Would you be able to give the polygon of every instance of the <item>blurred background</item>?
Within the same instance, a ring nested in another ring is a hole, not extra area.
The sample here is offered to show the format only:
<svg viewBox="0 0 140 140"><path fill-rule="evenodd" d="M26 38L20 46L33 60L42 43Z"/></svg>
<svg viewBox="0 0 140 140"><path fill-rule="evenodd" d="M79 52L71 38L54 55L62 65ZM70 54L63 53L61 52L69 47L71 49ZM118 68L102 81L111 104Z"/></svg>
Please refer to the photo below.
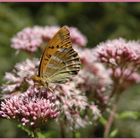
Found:
<svg viewBox="0 0 140 140"><path fill-rule="evenodd" d="M138 40L140 37L140 25L139 27L140 19L140 3L0 3L0 81L2 85L4 74L6 71L10 71L16 63L26 58L26 54L22 53L16 57L15 50L10 47L10 39L19 31L25 27L30 27L36 25L44 26L47 25L57 25L61 26L65 25L77 27L88 39L88 43L86 47L95 47L99 43L108 39L112 39L116 38L123 37L129 40ZM121 119L117 119L115 123L115 127L119 129L118 137L140 137L140 117L135 116L130 113L126 119L125 114L123 114ZM140 112L140 85L133 86L135 87L130 87L122 97L119 103L119 111L122 112L126 110ZM29 137L26 133L18 128L16 122L0 119L0 137ZM98 125L97 129L97 133L93 134L91 126L80 130L82 137L102 137L103 125ZM47 137L60 137L56 127L48 123L48 130L50 130Z"/></svg>

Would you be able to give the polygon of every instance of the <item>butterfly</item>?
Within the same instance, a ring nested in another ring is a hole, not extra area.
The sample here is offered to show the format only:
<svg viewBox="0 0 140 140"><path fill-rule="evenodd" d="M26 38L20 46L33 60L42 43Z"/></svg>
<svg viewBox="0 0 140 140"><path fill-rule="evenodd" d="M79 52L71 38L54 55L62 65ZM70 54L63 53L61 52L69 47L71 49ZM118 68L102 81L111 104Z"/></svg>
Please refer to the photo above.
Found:
<svg viewBox="0 0 140 140"><path fill-rule="evenodd" d="M45 48L41 58L38 71L38 75L32 77L33 80L39 83L44 86L47 86L48 88L49 83L64 83L69 80L72 76L77 74L80 69L80 65L81 65L79 57L77 53L72 47L72 43L69 30L67 26L63 26L53 37L46 45L45 43Z"/></svg>

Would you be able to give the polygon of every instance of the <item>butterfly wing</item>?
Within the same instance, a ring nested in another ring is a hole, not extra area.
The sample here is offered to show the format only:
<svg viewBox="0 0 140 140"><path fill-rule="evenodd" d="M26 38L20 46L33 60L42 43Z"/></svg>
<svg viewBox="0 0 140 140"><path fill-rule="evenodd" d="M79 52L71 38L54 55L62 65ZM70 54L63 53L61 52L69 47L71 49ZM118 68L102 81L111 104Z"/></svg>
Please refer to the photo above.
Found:
<svg viewBox="0 0 140 140"><path fill-rule="evenodd" d="M58 51L53 55L47 68L47 70L44 76L48 77L47 78L48 83L56 83L54 82L62 83L66 82L69 78L76 74L77 74L80 69L80 65L81 65L78 55L73 49L74 48L70 47L68 48L58 49Z"/></svg>
<svg viewBox="0 0 140 140"><path fill-rule="evenodd" d="M66 26L63 26L54 36L47 44L48 45L44 45L45 49L42 55L39 67L38 76L40 77L44 77L42 76L46 73L50 59L52 56L53 55L54 55L59 48L67 47L67 48L72 45L71 38L70 40L70 35L69 31Z"/></svg>
<svg viewBox="0 0 140 140"><path fill-rule="evenodd" d="M39 70L39 76L40 76L47 80L48 83L58 83L56 82L62 83L66 81L73 75L77 74L77 73L80 69L80 61L78 55L73 49L69 31L66 26L65 26L61 28L51 40L46 47L41 59Z"/></svg>

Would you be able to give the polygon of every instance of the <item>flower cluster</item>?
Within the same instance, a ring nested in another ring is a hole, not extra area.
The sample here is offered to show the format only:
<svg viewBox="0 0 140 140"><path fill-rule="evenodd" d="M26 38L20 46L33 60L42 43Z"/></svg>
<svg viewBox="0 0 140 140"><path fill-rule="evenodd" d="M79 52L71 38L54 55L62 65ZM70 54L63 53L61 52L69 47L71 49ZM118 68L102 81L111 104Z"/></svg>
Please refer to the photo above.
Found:
<svg viewBox="0 0 140 140"><path fill-rule="evenodd" d="M50 119L56 118L57 122L64 123L67 127L69 129L84 127L100 117L101 112L105 110L109 100L114 90L118 88L120 93L132 84L140 82L140 42L132 41L127 41L121 38L120 39L110 40L100 44L94 49L86 49L82 47L86 45L87 41L86 37L79 32L77 28L71 27L69 28L73 45L80 57L82 65L80 72L76 76L71 78L67 83L63 84L50 84L49 89L35 84L31 77L37 73L37 68L39 64L39 59L27 59L26 61L16 64L12 72L7 72L4 78L6 82L2 87L3 93L9 93L8 96L4 95L4 98L0 105L0 116L4 118L11 119L15 119L22 123L22 125L29 126L37 126L40 124L44 124ZM34 52L40 47L42 43L50 40L59 29L59 26L48 26L42 27L37 26L30 28L26 28L17 34L12 40L12 47L18 50L23 50L29 52Z"/></svg>
<svg viewBox="0 0 140 140"><path fill-rule="evenodd" d="M87 72L91 73L94 77L96 77L102 81L98 82L99 83L103 85L104 86L106 84L111 84L111 81L109 71L107 70L106 69L102 63L98 62L96 57L94 55L95 49L84 49L81 51L79 51L80 58L83 65L83 69L82 69L85 73ZM95 81L95 82L98 80L94 81L96 80L91 80L92 82ZM84 77L84 74L80 74L83 75Z"/></svg>
<svg viewBox="0 0 140 140"><path fill-rule="evenodd" d="M76 28L74 27L70 27L70 33L72 41L74 44L74 45L83 47L86 46L87 42L87 40L85 36Z"/></svg>
<svg viewBox="0 0 140 140"><path fill-rule="evenodd" d="M29 52L34 52L40 47L42 43L50 40L60 28L57 26L47 26L43 27L39 26L34 26L36 27L29 27L25 28L21 31L17 33L17 35L12 38L11 43L12 43L11 47L16 49L19 50L23 50ZM72 40L73 45L77 46L81 46L81 47L86 45L87 41L86 37L80 33L80 32L77 28L71 27L69 28Z"/></svg>
<svg viewBox="0 0 140 140"><path fill-rule="evenodd" d="M17 92L15 93L19 92L20 93L28 88L28 87L33 85L34 84L31 78L31 76L36 74L37 70L38 69L36 69L39 64L39 60L38 59L34 59L32 62L30 59L26 59L26 60L20 63L17 63L14 68L12 72L6 72L4 79L6 82L2 87L2 91L6 93L12 93Z"/></svg>
<svg viewBox="0 0 140 140"><path fill-rule="evenodd" d="M95 51L95 49L83 49L79 51L79 53L83 67L79 73L77 77L77 84L80 89L81 90L87 93L88 98L92 98L96 104L98 104L99 107L102 107L100 109L104 108L108 101L108 95L110 94L105 94L110 92L110 87L111 89L112 82L109 71L106 69L102 63L98 62L96 56L94 55Z"/></svg>
<svg viewBox="0 0 140 140"><path fill-rule="evenodd" d="M67 126L68 129L74 129L72 128L78 129L76 128L84 127L92 122L91 121L95 120L100 116L100 112L97 106L92 103L94 102L89 103L87 97L81 92L82 91L75 86L77 86L77 82L73 80L71 81L70 81L64 85L64 84L61 85L57 85L54 90L54 92L58 99L58 105L60 106L61 114L59 118L58 117L58 121L61 121L63 117L64 120L63 120ZM92 119L89 117L87 112L89 111L89 109L92 115ZM82 115L81 112L84 113L86 114L84 115Z"/></svg>
<svg viewBox="0 0 140 140"><path fill-rule="evenodd" d="M1 104L0 116L4 118L17 120L23 124L21 125L32 126L37 126L35 127L42 125L48 121L49 119L53 119L57 117L59 114L58 108L57 107L55 103L56 98L55 97L53 94L49 93L45 90L41 90L33 87L30 87L27 91L21 94L16 95L12 95L2 101Z"/></svg>
<svg viewBox="0 0 140 140"><path fill-rule="evenodd" d="M42 98L44 101L44 97L38 99L36 95L37 94L41 94L44 90L44 88L40 88L40 90L36 90L36 87L34 86L34 82L31 78L37 71L38 59L33 59L32 61L28 59L23 62L19 63L17 63L14 69L11 73L6 73L5 77L6 83L6 84L2 86L2 91L5 93L10 93L7 95L4 94L4 99L5 99L2 103L2 110L1 116L7 118L7 116L2 114L4 114L4 113L8 115L10 119L11 118L15 117L15 119L19 119L22 124L26 125L34 123L33 122L33 120L29 120L28 115L26 119L22 115L20 119L18 114L16 114L16 110L21 106L25 106L23 105L25 98L20 98L25 96L26 98L29 97L28 102L24 105L28 108L30 108L29 100L32 104L38 103L43 104ZM94 120L94 118L98 118L100 116L100 112L97 106L92 102L88 102L88 100L85 93L85 89L83 90L79 88L79 86L83 81L85 84L85 79L79 75L72 80L65 84L53 85L49 85L53 92L53 95L56 96L56 100L54 104L55 104L60 111L60 117L56 120L60 120L63 115L66 120L68 126L70 126L68 128L72 129L75 124L75 128L83 127L86 125L91 123L91 121L87 113L85 116L81 115L81 112L84 112L88 110L91 110L92 114L92 120ZM39 121L40 119L41 123L43 118L40 118L36 113L36 120L38 120L34 122L35 126ZM15 107L15 111L14 114L7 114L7 110L11 110ZM32 108L29 113L32 118L35 116L32 113L33 108ZM30 97L31 92L35 96ZM24 122L27 118L28 119L27 124ZM37 102L33 103L35 99ZM83 86L84 89L87 86ZM11 104L14 106L11 108ZM93 84L93 81L90 82ZM46 117L47 121L48 117ZM46 93L48 96L47 92ZM13 95L8 95L11 94Z"/></svg>
<svg viewBox="0 0 140 140"><path fill-rule="evenodd" d="M133 83L137 83L140 82L140 75L139 71L140 67L140 42L136 41L126 41L126 40L122 38L118 38L120 39L110 40L105 42L98 45L95 52L96 52L97 58L100 62L104 63L110 72L112 78L115 84L116 82L118 85L122 85L122 89L124 89Z"/></svg>
<svg viewBox="0 0 140 140"><path fill-rule="evenodd" d="M8 73L6 73L5 78L6 84L3 85L2 88L3 93L7 93L3 95L3 99L4 99L1 103L0 116L4 118L11 119L15 119L20 121L23 125L34 126L45 123L49 119L57 117L59 113L55 103L55 95L49 92L47 92L47 89L37 88L34 85L34 81L30 78L36 73L39 60L35 59L32 61L28 59L26 61L19 63L16 64L13 71Z"/></svg>
<svg viewBox="0 0 140 140"><path fill-rule="evenodd" d="M120 39L110 40L104 43L102 43L97 46L98 54L99 58L101 61L102 62L109 64L112 66L116 66L123 67L124 65L124 64L128 66L128 65L132 65L136 64L139 65L139 55L140 49L139 51L140 45L140 44L135 42L135 46L133 41L131 44L131 42L127 42L127 41L121 38ZM136 45L137 49L135 47Z"/></svg>
<svg viewBox="0 0 140 140"><path fill-rule="evenodd" d="M37 26L30 28L28 27L23 29L22 31L18 32L16 36L12 38L11 43L12 41L12 43L11 47L18 50L24 50L28 52L34 52L36 51L39 46L40 48L41 43L43 42L42 37L43 28L38 26Z"/></svg>

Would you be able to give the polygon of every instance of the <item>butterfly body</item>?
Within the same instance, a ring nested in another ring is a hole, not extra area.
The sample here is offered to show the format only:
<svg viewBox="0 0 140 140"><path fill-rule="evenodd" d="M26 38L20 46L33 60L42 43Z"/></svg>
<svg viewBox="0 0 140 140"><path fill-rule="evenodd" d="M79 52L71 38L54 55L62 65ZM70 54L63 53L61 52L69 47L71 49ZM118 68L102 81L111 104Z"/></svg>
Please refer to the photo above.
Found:
<svg viewBox="0 0 140 140"><path fill-rule="evenodd" d="M38 84L46 87L48 87L48 84L47 79L41 78L43 77L36 76L32 76L32 80L36 82L36 83L40 83Z"/></svg>
<svg viewBox="0 0 140 140"><path fill-rule="evenodd" d="M54 36L46 45L45 43L45 49L42 55L37 76L33 76L32 79L37 82L41 84L41 85L48 86L49 83L63 83L67 81L72 75L76 75L80 69L80 65L81 65L79 57L72 47L72 44L69 31L67 27L65 26L63 26Z"/></svg>

